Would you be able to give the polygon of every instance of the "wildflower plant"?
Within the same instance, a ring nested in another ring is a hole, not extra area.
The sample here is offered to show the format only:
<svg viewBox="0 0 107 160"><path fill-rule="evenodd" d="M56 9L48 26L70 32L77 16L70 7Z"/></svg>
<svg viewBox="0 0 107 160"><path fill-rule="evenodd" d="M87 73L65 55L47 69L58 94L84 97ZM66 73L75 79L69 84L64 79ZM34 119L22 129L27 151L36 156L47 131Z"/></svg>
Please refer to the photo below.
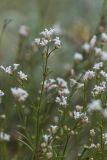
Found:
<svg viewBox="0 0 107 160"><path fill-rule="evenodd" d="M103 49L107 42L107 34L103 32L97 35L93 35L91 39L83 44L80 50L75 52L73 57L72 68L70 68L70 75L64 78L60 77L52 77L50 69L48 65L52 54L58 50L63 45L55 29L53 28L46 29L40 33L40 37L33 40L32 45L40 55L42 63L42 79L37 93L32 80L34 75L31 73L27 74L27 70L24 70L21 64L21 59L19 65L19 59L16 58L16 62L8 67L0 66L2 74L4 75L3 84L2 88L0 90L0 104L2 109L0 113L0 121L2 122L0 128L0 147L3 146L0 152L0 156L8 160L11 156L7 158L9 154L7 147L7 143L12 143L13 139L17 144L18 151L13 155L13 159L18 160L18 159L47 160L63 160L67 159L82 160L89 159L102 160L107 159L106 153L107 151L107 127L106 123L107 119L107 63L106 65L107 57L107 52ZM12 116L13 116L15 122L14 134L7 132L9 127L5 125L7 120ZM24 26L20 30L20 35L26 38L28 29ZM10 116L6 115L5 110L2 106L7 107L9 106ZM5 89L6 77L9 85L7 85L7 90Z"/></svg>

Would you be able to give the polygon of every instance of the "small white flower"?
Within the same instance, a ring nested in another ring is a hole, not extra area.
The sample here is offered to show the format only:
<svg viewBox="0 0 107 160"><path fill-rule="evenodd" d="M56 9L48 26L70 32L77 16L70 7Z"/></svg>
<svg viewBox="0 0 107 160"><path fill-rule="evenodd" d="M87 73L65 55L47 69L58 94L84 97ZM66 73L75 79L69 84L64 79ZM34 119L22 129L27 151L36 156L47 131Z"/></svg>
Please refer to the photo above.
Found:
<svg viewBox="0 0 107 160"><path fill-rule="evenodd" d="M95 46L97 38L95 34L90 41L89 44L91 49L93 49L94 45Z"/></svg>
<svg viewBox="0 0 107 160"><path fill-rule="evenodd" d="M60 48L61 46L61 42L59 38L60 37L55 37L57 38L53 39L54 43L56 48Z"/></svg>
<svg viewBox="0 0 107 160"><path fill-rule="evenodd" d="M78 61L82 61L83 59L83 58L82 54L81 54L77 52L74 54L74 60Z"/></svg>
<svg viewBox="0 0 107 160"><path fill-rule="evenodd" d="M58 128L58 126L54 125L50 125L50 129L51 128L53 134L55 134Z"/></svg>
<svg viewBox="0 0 107 160"><path fill-rule="evenodd" d="M106 89L106 82L104 81L102 82L98 85L95 85L95 86L92 92L93 96L95 96L99 95L105 91Z"/></svg>
<svg viewBox="0 0 107 160"><path fill-rule="evenodd" d="M96 47L94 48L96 56L101 56L102 51L101 48Z"/></svg>
<svg viewBox="0 0 107 160"><path fill-rule="evenodd" d="M19 34L22 36L27 37L29 32L29 28L26 26L25 25L21 25L19 30Z"/></svg>
<svg viewBox="0 0 107 160"><path fill-rule="evenodd" d="M102 70L101 70L100 74L107 80L107 73Z"/></svg>
<svg viewBox="0 0 107 160"><path fill-rule="evenodd" d="M14 64L11 66L9 66L5 68L5 67L1 65L0 68L5 72L9 74L12 74L13 72L13 71L17 70L17 69L19 65L20 64Z"/></svg>
<svg viewBox="0 0 107 160"><path fill-rule="evenodd" d="M103 61L107 61L107 52L103 51L102 50L101 57L102 62Z"/></svg>
<svg viewBox="0 0 107 160"><path fill-rule="evenodd" d="M5 113L4 115L3 113L1 116L0 114L0 118L5 119L6 117Z"/></svg>
<svg viewBox="0 0 107 160"><path fill-rule="evenodd" d="M46 134L42 136L44 137L43 138L46 143L48 143L49 138L50 136Z"/></svg>
<svg viewBox="0 0 107 160"><path fill-rule="evenodd" d="M44 88L48 91L49 91L57 87L56 81L53 79L49 79L45 81L44 84Z"/></svg>
<svg viewBox="0 0 107 160"><path fill-rule="evenodd" d="M89 148L91 149L96 148L98 147L94 144L91 144Z"/></svg>
<svg viewBox="0 0 107 160"><path fill-rule="evenodd" d="M34 38L34 42L36 45L40 45L40 38L36 38L35 40Z"/></svg>
<svg viewBox="0 0 107 160"><path fill-rule="evenodd" d="M85 52L89 53L90 49L90 47L89 43L84 43L82 47L82 48Z"/></svg>
<svg viewBox="0 0 107 160"><path fill-rule="evenodd" d="M4 93L1 89L0 92L0 97L4 96Z"/></svg>
<svg viewBox="0 0 107 160"><path fill-rule="evenodd" d="M101 40L105 42L107 42L107 34L103 32L101 35Z"/></svg>
<svg viewBox="0 0 107 160"><path fill-rule="evenodd" d="M70 83L71 87L77 84L77 81L74 79L70 79Z"/></svg>
<svg viewBox="0 0 107 160"><path fill-rule="evenodd" d="M95 131L96 130L92 129L90 130L90 134L92 137L95 136Z"/></svg>
<svg viewBox="0 0 107 160"><path fill-rule="evenodd" d="M0 132L0 139L6 141L10 141L10 135L3 132Z"/></svg>
<svg viewBox="0 0 107 160"><path fill-rule="evenodd" d="M55 102L62 106L66 106L67 104L67 97L63 96L59 96L61 97L56 97Z"/></svg>
<svg viewBox="0 0 107 160"><path fill-rule="evenodd" d="M5 72L9 74L12 74L12 68L13 67L9 66L5 68L5 67L1 65L0 68Z"/></svg>
<svg viewBox="0 0 107 160"><path fill-rule="evenodd" d="M73 112L74 118L74 119L78 119L81 118L81 112L75 111Z"/></svg>
<svg viewBox="0 0 107 160"><path fill-rule="evenodd" d="M74 111L73 113L74 117L74 119L77 119L82 118L83 122L85 120L88 120L88 116L87 118L86 113L83 113L78 111Z"/></svg>
<svg viewBox="0 0 107 160"><path fill-rule="evenodd" d="M48 39L52 39L51 38L55 32L55 30L51 28L49 29L51 30L46 29L39 34L43 35L43 36Z"/></svg>
<svg viewBox="0 0 107 160"><path fill-rule="evenodd" d="M20 79L24 80L28 80L27 79L28 76L26 75L21 71L18 72Z"/></svg>
<svg viewBox="0 0 107 160"><path fill-rule="evenodd" d="M44 38L42 38L39 44L41 47L45 47L48 43L48 42L49 41Z"/></svg>
<svg viewBox="0 0 107 160"><path fill-rule="evenodd" d="M88 112L95 111L97 110L100 111L102 110L101 104L101 100L92 100L92 102L88 104L87 109L88 107Z"/></svg>
<svg viewBox="0 0 107 160"><path fill-rule="evenodd" d="M96 63L93 68L93 69L98 70L100 70L103 66L103 62L98 62L100 63Z"/></svg>
<svg viewBox="0 0 107 160"><path fill-rule="evenodd" d="M105 118L107 118L107 108L103 110L102 113Z"/></svg>
<svg viewBox="0 0 107 160"><path fill-rule="evenodd" d="M95 72L90 70L88 70L83 77L84 82L85 81L93 79L95 76Z"/></svg>
<svg viewBox="0 0 107 160"><path fill-rule="evenodd" d="M22 88L18 88L14 87L16 88L11 88L11 91L14 97L19 101L25 101L28 96L28 93L24 90Z"/></svg>
<svg viewBox="0 0 107 160"><path fill-rule="evenodd" d="M20 64L13 64L12 68L13 70L17 70Z"/></svg>
<svg viewBox="0 0 107 160"><path fill-rule="evenodd" d="M103 133L105 134L102 134L105 146L107 143L107 133Z"/></svg>

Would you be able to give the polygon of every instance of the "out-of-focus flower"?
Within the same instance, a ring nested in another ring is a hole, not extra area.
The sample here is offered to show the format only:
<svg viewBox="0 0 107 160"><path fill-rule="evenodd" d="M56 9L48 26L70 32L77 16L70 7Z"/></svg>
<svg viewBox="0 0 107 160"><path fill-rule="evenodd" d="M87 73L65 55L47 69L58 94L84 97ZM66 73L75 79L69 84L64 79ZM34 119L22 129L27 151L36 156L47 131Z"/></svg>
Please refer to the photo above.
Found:
<svg viewBox="0 0 107 160"><path fill-rule="evenodd" d="M106 82L104 81L102 82L98 85L95 85L95 86L92 92L93 96L95 96L99 95L105 91L106 89Z"/></svg>
<svg viewBox="0 0 107 160"><path fill-rule="evenodd" d="M90 130L90 134L92 137L95 136L95 131L96 130L92 129Z"/></svg>
<svg viewBox="0 0 107 160"><path fill-rule="evenodd" d="M18 73L21 80L27 80L27 78L28 76L21 71L18 72Z"/></svg>
<svg viewBox="0 0 107 160"><path fill-rule="evenodd" d="M17 69L19 65L20 64L14 64L11 66L9 66L5 68L5 67L1 65L0 68L5 72L9 74L12 74L13 72L13 71L17 70Z"/></svg>
<svg viewBox="0 0 107 160"><path fill-rule="evenodd" d="M96 47L94 48L95 52L96 57L97 56L101 56L102 51L101 48Z"/></svg>
<svg viewBox="0 0 107 160"><path fill-rule="evenodd" d="M107 34L103 32L101 35L101 39L103 42L107 42Z"/></svg>
<svg viewBox="0 0 107 160"><path fill-rule="evenodd" d="M98 62L100 63L96 63L93 68L93 69L98 70L100 70L103 66L103 62Z"/></svg>
<svg viewBox="0 0 107 160"><path fill-rule="evenodd" d="M103 61L107 61L107 52L103 51L102 50L101 57L102 62Z"/></svg>
<svg viewBox="0 0 107 160"><path fill-rule="evenodd" d="M19 101L25 101L28 96L28 93L24 90L22 88L18 88L14 87L16 88L11 88L11 91L14 97Z"/></svg>
<svg viewBox="0 0 107 160"><path fill-rule="evenodd" d="M85 81L93 79L95 76L95 72L90 70L88 70L83 77L84 82Z"/></svg>
<svg viewBox="0 0 107 160"><path fill-rule="evenodd" d="M44 82L44 87L46 91L49 91L57 87L56 81L53 79L49 79Z"/></svg>
<svg viewBox="0 0 107 160"><path fill-rule="evenodd" d="M43 138L46 143L48 143L48 142L50 135L45 134L44 136L43 134Z"/></svg>
<svg viewBox="0 0 107 160"><path fill-rule="evenodd" d="M4 96L4 93L1 89L0 92L0 97Z"/></svg>
<svg viewBox="0 0 107 160"><path fill-rule="evenodd" d="M55 37L57 38L53 39L55 46L55 48L60 48L61 46L61 42L59 38L60 37Z"/></svg>
<svg viewBox="0 0 107 160"><path fill-rule="evenodd" d="M90 49L90 47L89 43L85 43L82 45L82 49L87 53L89 53Z"/></svg>
<svg viewBox="0 0 107 160"><path fill-rule="evenodd" d="M67 104L67 97L63 96L58 97L58 95L55 100L55 102L62 106L66 106Z"/></svg>
<svg viewBox="0 0 107 160"><path fill-rule="evenodd" d="M83 59L82 53L81 55L80 53L76 52L74 55L74 60L77 61L82 61Z"/></svg>
<svg viewBox="0 0 107 160"><path fill-rule="evenodd" d="M97 99L99 100L92 100L92 102L88 104L87 109L88 107L88 112L97 111L97 110L100 111L102 110L101 104L101 100Z"/></svg>
<svg viewBox="0 0 107 160"><path fill-rule="evenodd" d="M58 126L54 125L50 125L50 129L51 128L53 134L55 134L58 128Z"/></svg>
<svg viewBox="0 0 107 160"><path fill-rule="evenodd" d="M29 33L29 27L24 25L21 25L19 29L19 34L24 37L27 37Z"/></svg>
<svg viewBox="0 0 107 160"><path fill-rule="evenodd" d="M97 38L95 34L90 41L89 44L91 49L93 49L96 43Z"/></svg>
<svg viewBox="0 0 107 160"><path fill-rule="evenodd" d="M3 132L0 132L0 140L9 141L10 141L10 135Z"/></svg>

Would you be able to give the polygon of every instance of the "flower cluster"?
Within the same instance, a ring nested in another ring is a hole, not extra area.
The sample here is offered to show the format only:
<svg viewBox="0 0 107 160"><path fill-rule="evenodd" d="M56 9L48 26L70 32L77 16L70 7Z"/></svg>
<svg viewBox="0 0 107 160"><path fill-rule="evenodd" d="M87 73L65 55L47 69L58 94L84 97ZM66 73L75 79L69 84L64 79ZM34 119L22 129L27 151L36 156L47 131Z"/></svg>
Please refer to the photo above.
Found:
<svg viewBox="0 0 107 160"><path fill-rule="evenodd" d="M56 30L53 28L48 29L50 30L46 29L40 33L43 37L41 38L36 38L34 41L34 42L37 46L44 47L52 43L55 47L56 49L61 47L61 42L58 36L56 36Z"/></svg>

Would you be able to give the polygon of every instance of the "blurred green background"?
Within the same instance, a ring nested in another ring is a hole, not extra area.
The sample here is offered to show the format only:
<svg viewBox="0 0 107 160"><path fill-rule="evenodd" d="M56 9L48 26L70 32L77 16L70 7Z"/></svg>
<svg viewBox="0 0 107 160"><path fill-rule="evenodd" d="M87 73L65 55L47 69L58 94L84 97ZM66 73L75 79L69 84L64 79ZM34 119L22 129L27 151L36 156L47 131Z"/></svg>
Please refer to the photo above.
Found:
<svg viewBox="0 0 107 160"><path fill-rule="evenodd" d="M99 21L100 15L101 13L103 0L29 0L0 0L0 30L2 33L2 29L4 22L5 19L11 19L11 21L7 26L3 35L2 36L2 41L0 45L0 61L2 64L6 64L12 61L14 61L16 54L17 47L18 41L18 36L19 27L22 25L26 25L30 28L30 32L29 41L31 43L35 37L39 36L39 32L41 32L44 28L48 28L54 26L52 25L56 25L61 29L65 36L63 37L62 38L63 44L62 49L58 55L53 57L52 58L51 64L58 69L59 63L64 65L60 68L60 72L63 68L67 69L68 65L72 58L72 55L74 51L82 43L89 38L90 34L93 33Z"/></svg>

